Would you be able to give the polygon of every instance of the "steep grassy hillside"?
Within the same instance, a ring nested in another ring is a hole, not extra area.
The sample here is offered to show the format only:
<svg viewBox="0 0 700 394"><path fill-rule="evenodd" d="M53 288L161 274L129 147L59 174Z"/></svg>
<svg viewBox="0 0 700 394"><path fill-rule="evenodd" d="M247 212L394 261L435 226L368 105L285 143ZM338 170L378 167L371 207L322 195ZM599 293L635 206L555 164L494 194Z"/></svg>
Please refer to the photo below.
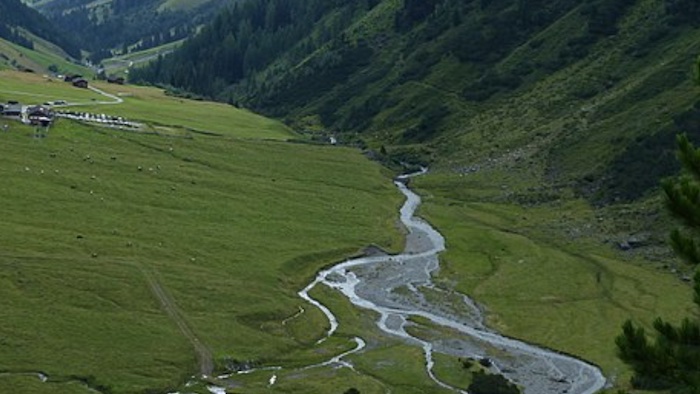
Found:
<svg viewBox="0 0 700 394"><path fill-rule="evenodd" d="M134 75L134 79L158 82L226 101L236 102L286 119L298 128L335 130L347 140L360 139L378 150L382 144L395 159L437 163L439 167L466 168L494 158L499 164L515 157L528 163L535 182L550 185L574 182L578 191L596 204L639 198L675 169L664 150L671 147L671 139L658 135L663 129L668 136L680 128L698 134L693 124L695 95L688 76L698 52L699 30L694 27L700 12L693 1L649 0L615 2L606 0L535 2L432 1L420 2L387 0L346 4L342 2L316 6L312 1L272 8L263 1L222 14L213 24L175 54ZM642 163L638 157L656 156L660 161ZM287 16L303 12L308 17L296 19ZM265 12L276 17L259 18Z"/></svg>
<svg viewBox="0 0 700 394"><path fill-rule="evenodd" d="M73 73L88 76L92 75L92 71L70 60L63 56L64 52L53 44L47 41L35 37L33 49L31 49L15 44L0 38L0 65L8 69L30 71L40 74L45 74L53 70L59 73Z"/></svg>

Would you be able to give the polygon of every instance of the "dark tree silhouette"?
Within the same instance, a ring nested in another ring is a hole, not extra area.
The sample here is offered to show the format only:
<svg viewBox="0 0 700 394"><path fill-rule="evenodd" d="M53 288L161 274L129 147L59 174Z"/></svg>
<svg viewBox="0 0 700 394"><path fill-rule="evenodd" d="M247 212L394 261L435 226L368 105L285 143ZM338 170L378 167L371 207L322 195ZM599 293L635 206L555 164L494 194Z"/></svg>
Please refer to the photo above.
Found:
<svg viewBox="0 0 700 394"><path fill-rule="evenodd" d="M632 381L634 388L657 390L670 390L675 394L691 394L700 393L700 320L695 317L684 319L677 327L659 318L653 324L655 339L651 341L644 329L627 320L623 327L623 333L615 339L620 358L634 370ZM700 264L700 246L697 241L700 236L700 150L693 145L685 134L677 136L678 156L684 170L683 174L676 178L663 182L663 187L666 197L666 204L671 213L683 224L682 228L672 231L670 239L672 247L681 258L693 266ZM694 302L700 307L700 272L696 271L694 278ZM700 67L700 57L694 69ZM700 73L696 73L696 78L700 78Z"/></svg>

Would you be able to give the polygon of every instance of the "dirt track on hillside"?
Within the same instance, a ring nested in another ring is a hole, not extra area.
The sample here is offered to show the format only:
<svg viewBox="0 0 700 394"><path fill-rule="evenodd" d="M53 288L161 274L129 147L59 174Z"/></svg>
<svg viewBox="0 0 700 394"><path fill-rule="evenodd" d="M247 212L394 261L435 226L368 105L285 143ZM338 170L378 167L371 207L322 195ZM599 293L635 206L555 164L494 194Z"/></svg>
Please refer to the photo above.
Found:
<svg viewBox="0 0 700 394"><path fill-rule="evenodd" d="M154 295L160 302L162 308L192 345L196 354L200 374L203 376L211 376L214 369L213 355L209 348L198 338L182 316L177 306L172 298L161 285L157 278L157 273L146 268L142 268L143 273L148 282L150 288Z"/></svg>

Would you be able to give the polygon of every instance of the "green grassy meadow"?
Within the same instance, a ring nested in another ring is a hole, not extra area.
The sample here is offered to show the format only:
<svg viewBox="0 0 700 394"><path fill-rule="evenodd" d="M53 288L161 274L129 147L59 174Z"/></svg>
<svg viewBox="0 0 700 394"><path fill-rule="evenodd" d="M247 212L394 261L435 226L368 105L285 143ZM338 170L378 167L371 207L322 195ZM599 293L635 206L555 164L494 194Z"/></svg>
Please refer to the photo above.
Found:
<svg viewBox="0 0 700 394"><path fill-rule="evenodd" d="M113 101L90 90L76 88L65 82L31 73L20 73L12 71L0 71L0 102L16 100L26 104L37 104L49 101L62 100L87 104L83 106L71 107L70 110L97 113L105 113L147 123L147 130L154 133L190 136L194 133L209 133L225 135L230 137L278 140L290 139L294 134L282 123L226 104L189 100L165 95L161 89L147 87L114 85L90 80L92 85L112 94L117 95L124 100L123 104L106 106L91 103L95 101Z"/></svg>
<svg viewBox="0 0 700 394"><path fill-rule="evenodd" d="M395 212L403 199L390 183L390 173L352 149L284 142L295 135L281 123L230 106L165 96L159 89L96 83L99 88L125 99L123 104L77 108L147 122L150 133L124 132L60 120L48 131L48 138L35 138L34 129L10 121L9 133L0 132L0 218L0 300L0 392L79 393L89 391L82 381L105 392L120 393L177 390L199 370L193 344L157 296L156 288L163 288L176 313L213 356L218 372L235 360L283 366L275 391L326 393L356 387L363 393L407 393L440 392L424 371L422 350L385 338L376 327L372 315L355 308L337 292L321 287L313 293L337 314L341 323L337 336L317 346L328 325L324 314L301 301L296 294L320 269L373 243L396 252L403 243ZM463 177L440 169L413 183L427 202L420 212L446 236L448 249L436 282L474 297L487 308L489 325L509 335L580 356L603 367L607 376L624 386L629 372L615 357L614 339L627 317L648 326L656 315L675 321L692 312L689 287L676 277L656 271L640 258L622 255L586 230L598 213L568 190L561 191L559 199L530 206L510 203L501 184L524 188L532 181L520 174L498 169ZM104 97L32 74L3 71L0 75L0 103L10 99L41 102L60 99L90 102ZM366 351L349 356L356 370L327 368L299 369L354 348L353 336L360 336L369 343ZM452 357L436 356L436 375L455 386L468 387L471 375ZM233 377L231 392L268 392L269 371ZM35 375L41 371L51 379L43 384ZM203 383L190 390L207 392Z"/></svg>
<svg viewBox="0 0 700 394"><path fill-rule="evenodd" d="M28 374L24 376L4 376L0 373L0 389L4 393L11 393L30 392L34 394L87 394L92 392L80 383L71 381L61 382L55 382L47 383L41 382L37 376Z"/></svg>
<svg viewBox="0 0 700 394"><path fill-rule="evenodd" d="M229 135L234 132L237 137L246 138L271 139L287 139L293 136L289 129L280 122L225 104L184 99L165 95L163 91L157 88L128 85L114 85L96 82L93 85L109 93L120 96L124 100L123 104L106 109L102 106L94 106L76 107L80 110L99 113L108 111L110 114L147 122L153 125Z"/></svg>
<svg viewBox="0 0 700 394"><path fill-rule="evenodd" d="M64 100L72 102L89 102L95 100L102 100L104 97L90 90L75 88L71 84L51 78L31 73L21 73L13 71L2 71L0 74L0 102L4 103L10 100L15 100L25 104L40 104L47 101Z"/></svg>
<svg viewBox="0 0 700 394"><path fill-rule="evenodd" d="M34 130L11 121L9 132L1 133L0 176L3 226L0 230L0 296L3 300L0 330L0 393L22 386L52 392L81 392L80 380L117 393L174 390L198 371L193 347L153 294L154 281L166 291L184 321L213 354L218 371L225 368L226 360L251 360L265 364L303 365L323 360L352 346L347 339L338 338L314 347L328 325L325 318L295 295L321 267L355 253L371 242L397 251L402 237L395 224L401 197L389 181L389 174L352 149L263 141L292 135L280 124L224 105L198 103L195 111L220 114L207 125L207 116L191 124L223 135L194 134L184 137L118 132L59 119L44 138L34 138ZM151 104L151 121L175 125L178 120L168 118L168 100L180 101L163 96ZM46 385L21 373L43 372L51 378ZM281 323L303 307L309 309L288 327ZM138 106L127 101L124 115L136 117ZM2 78L0 91L19 80ZM358 385L378 385L367 378L359 377ZM120 106L105 106L100 109L110 114ZM28 82L27 91L42 90ZM50 91L65 98L67 93Z"/></svg>
<svg viewBox="0 0 700 394"><path fill-rule="evenodd" d="M142 65L149 62L161 54L169 53L183 44L183 39L165 44L160 46L126 54L120 55L105 59L101 62L108 75L115 75L128 76L128 70L132 67Z"/></svg>
<svg viewBox="0 0 700 394"><path fill-rule="evenodd" d="M471 178L437 173L416 180L415 185L426 199L420 213L440 229L447 240L447 250L443 255L438 282L471 296L486 307L489 325L508 335L579 356L602 367L605 375L625 386L629 372L616 355L614 341L626 319L631 319L649 329L654 319L659 316L674 322L695 314L689 285L667 271L663 272L639 256L624 255L611 244L603 243L591 228L591 223L599 223L593 210L585 201L567 200L527 207L507 203L483 202L483 196L501 189Z"/></svg>

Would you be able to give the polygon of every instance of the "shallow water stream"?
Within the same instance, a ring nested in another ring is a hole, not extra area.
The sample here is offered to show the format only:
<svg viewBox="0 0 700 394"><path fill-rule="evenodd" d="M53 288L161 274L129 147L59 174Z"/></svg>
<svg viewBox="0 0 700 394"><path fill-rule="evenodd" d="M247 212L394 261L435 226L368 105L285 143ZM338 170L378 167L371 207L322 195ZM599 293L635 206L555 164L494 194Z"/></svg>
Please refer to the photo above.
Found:
<svg viewBox="0 0 700 394"><path fill-rule="evenodd" d="M331 337L338 327L338 320L329 308L308 295L316 285L323 284L341 292L356 306L377 312L380 316L376 325L385 333L421 347L424 351L426 371L437 385L457 391L462 391L439 380L433 373L433 354L437 352L463 358L487 359L491 362L490 371L503 375L523 388L525 394L592 394L605 387L606 381L600 369L581 360L503 336L484 326L482 312L470 297L439 289L432 283L432 273L439 268L438 254L445 250L445 238L426 222L414 216L422 200L402 182L411 176L404 176L394 183L407 198L400 211L401 221L408 231L405 251L398 255L381 255L348 260L319 273L313 282L299 293L301 297L317 307L327 316L331 326L326 336ZM434 339L422 339L410 334L411 317L420 317L446 329ZM350 353L362 350L365 341L357 337L358 347ZM339 363L348 366L339 356L324 364Z"/></svg>

